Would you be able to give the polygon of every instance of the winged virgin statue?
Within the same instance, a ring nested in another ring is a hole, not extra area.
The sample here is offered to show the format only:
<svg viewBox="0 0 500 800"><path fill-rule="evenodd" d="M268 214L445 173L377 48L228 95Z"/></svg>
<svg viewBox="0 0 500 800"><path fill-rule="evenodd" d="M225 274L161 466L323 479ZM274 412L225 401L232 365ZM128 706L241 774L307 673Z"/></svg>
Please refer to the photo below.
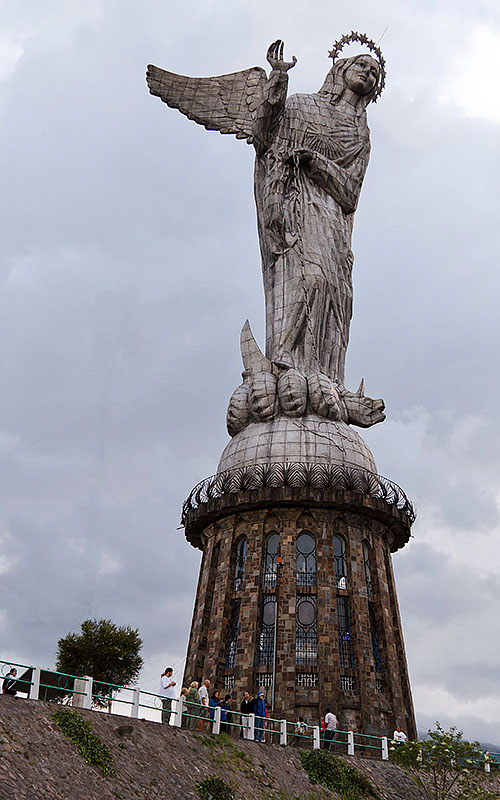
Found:
<svg viewBox="0 0 500 800"><path fill-rule="evenodd" d="M254 186L266 306L266 355L261 354L247 322L242 331L243 382L231 399L228 412L228 431L234 436L252 421L272 419L278 415L299 416L310 413L367 427L383 420L384 401L365 397L361 386L357 393L348 392L344 385L344 370L352 308L352 261L351 240L354 216L369 159L370 141L365 108L379 95L385 79L384 62L380 52L366 36L353 33L341 39L330 55L335 61L318 93L287 95L288 73L297 60L285 61L281 39L270 45L266 56L271 68L269 76L260 66L218 77L196 78L183 76L149 65L146 77L150 92L207 129L235 135L255 146ZM341 45L349 41L362 42L377 54L377 59L366 53L349 58L336 58Z"/></svg>

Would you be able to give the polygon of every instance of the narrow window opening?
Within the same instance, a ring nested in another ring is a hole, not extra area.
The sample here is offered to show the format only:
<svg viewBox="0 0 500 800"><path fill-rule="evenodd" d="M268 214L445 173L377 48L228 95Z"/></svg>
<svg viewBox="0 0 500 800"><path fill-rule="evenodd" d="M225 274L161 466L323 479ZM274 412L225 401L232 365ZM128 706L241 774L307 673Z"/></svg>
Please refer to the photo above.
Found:
<svg viewBox="0 0 500 800"><path fill-rule="evenodd" d="M315 538L308 532L304 531L299 534L296 543L296 581L298 586L314 586L316 583L316 569Z"/></svg>

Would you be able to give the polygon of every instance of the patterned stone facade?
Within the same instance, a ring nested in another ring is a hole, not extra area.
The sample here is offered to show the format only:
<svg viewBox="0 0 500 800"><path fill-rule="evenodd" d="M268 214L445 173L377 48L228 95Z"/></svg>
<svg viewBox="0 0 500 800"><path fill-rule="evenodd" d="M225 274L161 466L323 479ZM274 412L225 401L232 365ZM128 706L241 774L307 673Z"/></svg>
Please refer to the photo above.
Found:
<svg viewBox="0 0 500 800"><path fill-rule="evenodd" d="M390 734L398 722L413 738L416 728L390 554L408 540L410 521L402 511L378 498L364 497L355 492L319 492L305 487L301 490L270 489L245 493L202 505L187 519L187 536L194 527L200 530L203 554L183 684L208 678L218 687L230 689L238 699L245 690L265 689L269 705L274 701L273 716L293 718L300 714L315 725L327 706L336 712L340 727L375 735ZM298 551L297 539L306 531L307 548L306 560ZM269 554L269 543L276 542L279 535L279 550ZM300 624L300 604L305 610L305 626Z"/></svg>

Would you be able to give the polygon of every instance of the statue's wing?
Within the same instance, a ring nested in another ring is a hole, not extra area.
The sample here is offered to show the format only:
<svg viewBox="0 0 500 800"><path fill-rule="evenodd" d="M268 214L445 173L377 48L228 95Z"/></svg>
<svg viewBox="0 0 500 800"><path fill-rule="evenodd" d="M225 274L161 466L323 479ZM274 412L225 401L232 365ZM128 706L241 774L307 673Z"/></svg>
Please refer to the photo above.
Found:
<svg viewBox="0 0 500 800"><path fill-rule="evenodd" d="M252 142L252 124L255 110L259 103L263 86L267 79L265 70L259 67L254 67L247 70L220 76L205 78L196 78L179 75L149 64L146 77L151 94L159 96L169 106L178 109L189 118L202 125L209 130L217 130L223 133L235 134L237 138L245 138Z"/></svg>

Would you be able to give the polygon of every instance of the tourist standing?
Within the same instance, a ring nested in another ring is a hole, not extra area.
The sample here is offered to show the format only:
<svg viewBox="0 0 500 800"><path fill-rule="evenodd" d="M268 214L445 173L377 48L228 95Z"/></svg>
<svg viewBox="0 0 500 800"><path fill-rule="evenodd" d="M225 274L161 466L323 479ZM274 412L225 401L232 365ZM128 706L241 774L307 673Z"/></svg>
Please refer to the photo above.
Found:
<svg viewBox="0 0 500 800"><path fill-rule="evenodd" d="M188 721L187 727L190 729L195 729L198 721L196 718L199 713L200 709L198 690L199 685L197 681L193 681L190 686L186 696L187 709L188 718L187 723Z"/></svg>
<svg viewBox="0 0 500 800"><path fill-rule="evenodd" d="M290 737L289 744L292 746L296 746L300 747L304 741L302 737L306 736L307 731L307 727L304 718L300 715L295 725L295 730L294 735Z"/></svg>
<svg viewBox="0 0 500 800"><path fill-rule="evenodd" d="M180 699L181 703L181 710L182 716L181 723L181 727L186 728L188 727L188 723L189 721L187 715L188 711L188 707L185 701L186 701L188 690L186 686L181 689Z"/></svg>
<svg viewBox="0 0 500 800"><path fill-rule="evenodd" d="M393 740L394 740L399 744L404 743L407 741L407 737L405 733L401 729L400 725L397 725L395 730L393 734Z"/></svg>
<svg viewBox="0 0 500 800"><path fill-rule="evenodd" d="M209 718L213 721L215 713L215 709L217 706L221 706L222 700L221 702L220 694L219 690L215 690L210 698L209 703Z"/></svg>
<svg viewBox="0 0 500 800"><path fill-rule="evenodd" d="M207 678L201 686L198 691L199 700L201 708L200 709L200 716L203 718L199 720L197 728L198 731L202 731L204 728L204 718L208 718L209 714L209 694L210 682Z"/></svg>
<svg viewBox="0 0 500 800"><path fill-rule="evenodd" d="M14 666L3 679L2 692L4 694L15 696L17 692L15 688L16 681L15 679L17 675L17 670Z"/></svg>
<svg viewBox="0 0 500 800"><path fill-rule="evenodd" d="M159 693L162 701L162 723L170 724L171 704L173 699L176 699L175 687L176 683L172 678L173 674L173 670L171 667L167 667L161 677Z"/></svg>
<svg viewBox="0 0 500 800"><path fill-rule="evenodd" d="M247 690L244 693L243 699L240 705L241 719L241 729L240 734L241 738L248 739L250 731L250 723L249 714L254 713L255 699Z"/></svg>
<svg viewBox="0 0 500 800"><path fill-rule="evenodd" d="M325 722L324 741L323 745L325 750L330 750L331 744L334 740L335 733L337 726L337 717L328 709L326 709L324 721Z"/></svg>
<svg viewBox="0 0 500 800"><path fill-rule="evenodd" d="M264 731L267 713L267 706L264 692L258 692L255 704L254 714L256 715L255 720L255 741L264 742Z"/></svg>
<svg viewBox="0 0 500 800"><path fill-rule="evenodd" d="M230 723L232 718L230 707L231 700L232 698L231 694L226 694L224 698L221 702L221 731L230 734L231 732L231 726L227 723Z"/></svg>

